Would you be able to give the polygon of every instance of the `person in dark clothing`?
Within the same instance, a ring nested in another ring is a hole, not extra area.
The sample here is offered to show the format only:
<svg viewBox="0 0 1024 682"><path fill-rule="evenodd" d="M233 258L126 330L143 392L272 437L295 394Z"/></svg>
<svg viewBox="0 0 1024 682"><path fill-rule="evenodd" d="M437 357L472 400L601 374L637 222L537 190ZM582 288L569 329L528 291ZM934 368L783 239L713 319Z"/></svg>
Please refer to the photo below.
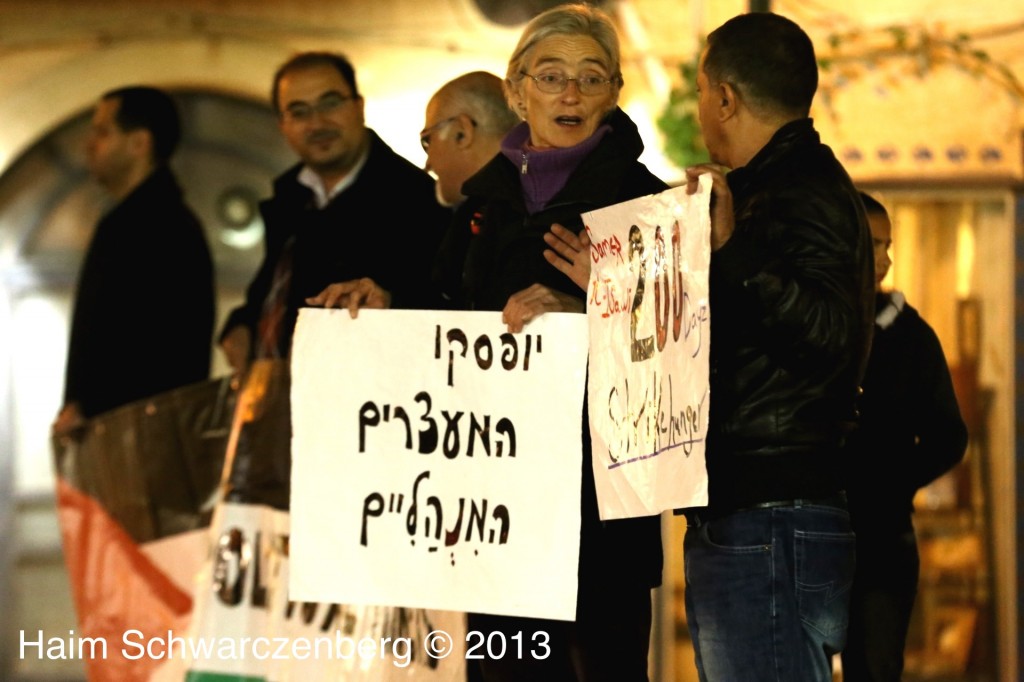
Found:
<svg viewBox="0 0 1024 682"><path fill-rule="evenodd" d="M471 241L479 231L479 213L482 205L479 200L467 200L462 191L463 183L499 153L501 140L520 120L506 102L501 78L493 74L479 71L465 74L446 83L430 99L425 110L425 125L420 134L421 143L427 156L426 169L437 176L436 188L439 202L454 209L453 217L434 262L434 284L440 291L443 306L458 308L465 307L465 286L462 266Z"/></svg>
<svg viewBox="0 0 1024 682"><path fill-rule="evenodd" d="M357 88L354 69L344 57L330 53L312 52L299 54L277 69L271 95L282 133L302 161L275 180L273 197L260 204L265 230L265 256L247 291L245 303L231 313L220 334L220 342L232 367L242 370L252 357L287 357L299 308L333 282L352 282L355 301L365 301L368 296L385 298L394 307L422 307L429 299L422 284L429 279L432 260L451 213L436 203L431 177L394 152L375 132L365 126L364 101Z"/></svg>
<svg viewBox="0 0 1024 682"><path fill-rule="evenodd" d="M797 24L773 13L751 13L732 18L710 34L698 68L698 109L703 135L713 163L687 169L688 188L695 192L700 174L712 176L710 410L706 452L709 492L708 507L688 510L684 549L688 622L701 680L813 680L831 682L831 658L845 644L849 593L855 565L855 543L843 492L841 448L854 423L857 392L869 348L873 316L872 254L869 230L860 198L845 170L819 138L808 115L817 83L817 65L811 40Z"/></svg>
<svg viewBox="0 0 1024 682"><path fill-rule="evenodd" d="M133 401L209 377L215 305L213 264L201 225L183 199L182 192L168 164L180 138L180 124L173 100L165 93L149 87L132 86L105 93L95 108L87 143L87 163L91 174L119 202L101 218L87 251L79 279L72 320L66 371L64 404L52 427L56 437L73 433L85 420Z"/></svg>
<svg viewBox="0 0 1024 682"><path fill-rule="evenodd" d="M463 185L462 192L481 205L477 236L471 241L462 271L468 309L502 311L504 321L514 333L545 311L584 311L583 291L545 259L545 236L555 223L572 233L582 232L582 213L664 190L668 187L637 160L644 147L635 125L617 105L621 79L618 39L610 19L600 11L584 5L563 5L538 15L525 28L508 66L505 84L509 105L525 120L502 141L501 152ZM598 515L588 429L584 414L579 575L576 621L566 622L470 613L469 628L486 634L546 631L551 637L551 656L542 661L485 658L480 665L485 680L646 680L651 619L651 589L661 583L662 557L659 516L601 522Z"/></svg>
<svg viewBox="0 0 1024 682"><path fill-rule="evenodd" d="M843 678L849 682L898 682L902 676L905 644L918 582L919 558L912 519L914 494L920 489L954 467L964 456L968 435L953 388L950 373L937 335L899 291L884 292L881 285L890 267L891 224L885 208L870 195L862 194L874 242L877 313L871 353L862 385L860 426L850 439L846 449L847 490L851 519L856 536L857 566L851 595L848 641L842 654Z"/></svg>
<svg viewBox="0 0 1024 682"><path fill-rule="evenodd" d="M458 76L441 86L428 101L425 111L425 125L420 134L420 143L427 157L425 168L436 176L436 196L440 204L453 208L462 204L466 198L461 187L467 179L477 172L499 152L501 140L520 121L506 102L501 78L489 72L475 71Z"/></svg>
<svg viewBox="0 0 1024 682"><path fill-rule="evenodd" d="M431 284L437 293L437 308L459 309L464 306L464 286L462 280L462 264L477 226L475 220L480 208L479 201L467 201L461 190L463 183L499 152L502 138L520 120L509 108L504 96L502 80L494 74L483 71L474 71L459 76L442 85L429 100L425 109L425 124L420 133L420 143L427 157L425 169L436 176L435 190L438 203L453 208L453 216L434 260ZM466 660L466 682L478 682L482 679L476 660Z"/></svg>

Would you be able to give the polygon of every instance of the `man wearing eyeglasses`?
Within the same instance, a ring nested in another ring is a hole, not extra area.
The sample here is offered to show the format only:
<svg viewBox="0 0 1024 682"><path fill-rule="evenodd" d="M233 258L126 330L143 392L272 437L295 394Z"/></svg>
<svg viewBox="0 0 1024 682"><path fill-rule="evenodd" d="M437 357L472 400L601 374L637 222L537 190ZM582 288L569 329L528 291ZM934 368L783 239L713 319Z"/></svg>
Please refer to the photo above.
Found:
<svg viewBox="0 0 1024 682"><path fill-rule="evenodd" d="M433 279L447 305L462 307L463 291L463 265L468 247L479 221L473 219L482 206L480 201L467 201L462 192L462 185L500 152L501 139L519 122L519 117L507 106L501 78L488 72L478 71L462 75L443 85L429 100L425 113L425 126L420 135L421 144L427 156L426 169L436 175L436 196L441 204L455 208L454 216L435 260Z"/></svg>
<svg viewBox="0 0 1024 682"><path fill-rule="evenodd" d="M260 205L265 228L265 258L247 293L245 304L232 312L219 339L232 367L241 371L252 357L287 357L298 308L332 282L372 282L371 295L380 297L393 307L417 307L426 302L423 283L429 279L431 261L451 214L436 203L430 176L394 152L375 132L365 126L363 98L358 91L354 69L344 56L323 52L304 52L292 58L276 71L271 95L281 132L301 161L274 181L274 195Z"/></svg>
<svg viewBox="0 0 1024 682"><path fill-rule="evenodd" d="M445 206L457 207L465 198L461 191L462 184L499 153L501 138L520 121L507 105L500 77L484 71L477 71L462 75L444 84L429 100L425 114L425 126L420 135L421 145L427 156L426 169L437 176L436 191L438 201Z"/></svg>

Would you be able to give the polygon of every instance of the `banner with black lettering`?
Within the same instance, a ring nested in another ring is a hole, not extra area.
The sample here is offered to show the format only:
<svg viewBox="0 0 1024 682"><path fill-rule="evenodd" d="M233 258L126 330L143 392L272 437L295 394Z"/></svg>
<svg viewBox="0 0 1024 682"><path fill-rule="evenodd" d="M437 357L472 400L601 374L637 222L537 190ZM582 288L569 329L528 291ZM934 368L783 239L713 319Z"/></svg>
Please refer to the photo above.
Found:
<svg viewBox="0 0 1024 682"><path fill-rule="evenodd" d="M582 315L546 313L517 334L507 333L499 313L363 310L354 321L345 310L301 310L292 351L291 598L300 600L454 610L570 620L575 614L580 521L581 432L587 347L586 317Z"/></svg>
<svg viewBox="0 0 1024 682"><path fill-rule="evenodd" d="M704 452L710 402L708 381L710 328L708 273L710 258L710 177L704 175L697 193L688 195L684 186L582 215L591 240L592 270L588 293L590 341L588 396L594 471L601 519L613 519L652 515L671 509L707 504L707 480Z"/></svg>

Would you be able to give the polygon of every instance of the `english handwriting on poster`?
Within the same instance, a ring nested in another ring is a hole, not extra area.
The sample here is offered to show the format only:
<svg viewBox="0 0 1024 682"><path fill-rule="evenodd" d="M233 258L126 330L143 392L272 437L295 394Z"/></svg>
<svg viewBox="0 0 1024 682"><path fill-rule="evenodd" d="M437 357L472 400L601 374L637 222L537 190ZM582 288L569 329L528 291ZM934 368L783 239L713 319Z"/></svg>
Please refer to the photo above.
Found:
<svg viewBox="0 0 1024 682"><path fill-rule="evenodd" d="M581 433L579 428L585 384L586 320L582 315L544 314L521 333L509 334L498 313L458 313L434 311L362 311L355 322L341 311L303 310L296 330L292 366L293 483L292 496L292 591L305 600L375 604L567 619L574 617L579 535ZM331 567L345 566L345 580L339 581Z"/></svg>
<svg viewBox="0 0 1024 682"><path fill-rule="evenodd" d="M635 285L627 284L621 294L618 280L608 276L595 278L590 289L589 304L596 307L602 319L621 314L630 314L630 348L632 362L641 362L654 357L655 347L659 353L664 351L669 337L670 320L672 341L678 343L681 335L684 343L690 347L691 357L697 357L703 345L702 331L709 323L707 302L695 304L679 267L681 263L679 221L674 221L672 231L672 259L667 259L662 226L655 226L655 251L650 259L645 258L643 234L637 224L629 227L629 269L637 273ZM647 260L652 260L654 277L654 334L639 339L636 332L641 321L647 284ZM593 254L594 263L599 263L610 253L622 261L615 238L615 248ZM690 344L692 335L696 343Z"/></svg>
<svg viewBox="0 0 1024 682"><path fill-rule="evenodd" d="M681 187L583 215L591 242L592 269L588 297L590 336L589 400L595 474L601 517L606 519L656 514L664 510L706 503L706 476L703 457L709 405L708 364L710 321L707 283L710 219L708 212L709 185L703 178L699 192L691 196Z"/></svg>
<svg viewBox="0 0 1024 682"><path fill-rule="evenodd" d="M687 458L693 453L696 447L703 444L706 425L706 407L707 389L697 401L676 406L671 377L655 376L652 381L643 386L641 395L630 394L628 379L624 381L624 389L620 392L619 386L613 386L608 397L608 415L620 438L607 444L609 460L608 468L613 469L625 464L652 457L679 447ZM666 401L664 387L668 383L668 397Z"/></svg>

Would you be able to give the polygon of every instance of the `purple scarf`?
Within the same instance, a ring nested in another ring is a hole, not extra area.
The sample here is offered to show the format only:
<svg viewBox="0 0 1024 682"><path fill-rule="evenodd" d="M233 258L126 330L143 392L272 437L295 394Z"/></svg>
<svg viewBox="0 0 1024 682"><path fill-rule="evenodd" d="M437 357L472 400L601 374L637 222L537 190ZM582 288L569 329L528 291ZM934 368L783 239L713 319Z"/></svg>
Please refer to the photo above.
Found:
<svg viewBox="0 0 1024 682"><path fill-rule="evenodd" d="M545 208L550 201L566 184L569 178L586 156L597 147L604 135L611 131L610 124L602 124L589 138L572 147L537 150L529 147L530 131L528 124L523 122L511 130L502 141L501 152L520 169L520 179L527 212L532 215Z"/></svg>

